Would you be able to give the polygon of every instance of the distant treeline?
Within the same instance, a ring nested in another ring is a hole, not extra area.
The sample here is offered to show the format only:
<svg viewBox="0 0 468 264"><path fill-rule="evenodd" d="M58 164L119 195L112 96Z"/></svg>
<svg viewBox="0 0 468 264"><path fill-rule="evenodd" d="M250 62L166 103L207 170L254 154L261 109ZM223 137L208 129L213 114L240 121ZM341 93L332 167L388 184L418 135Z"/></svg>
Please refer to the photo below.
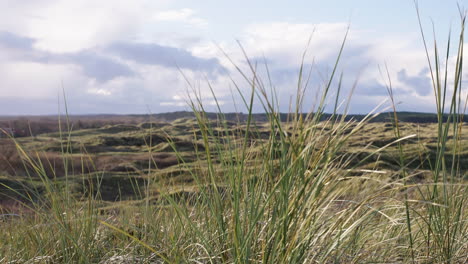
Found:
<svg viewBox="0 0 468 264"><path fill-rule="evenodd" d="M397 112L399 122L424 123L437 123L438 119L437 114L429 113L407 112ZM155 120L170 122L182 118L195 118L195 114L193 112L183 111L175 112L155 114L151 117ZM238 121L245 122L248 118L248 114L242 113L223 113L223 118L229 121ZM370 122L389 122L393 120L394 112L384 112L370 120ZM253 116L256 121L261 122L267 121L270 117L266 114L262 113L254 113ZM344 120L353 120L360 121L366 117L366 115L360 114L354 114L352 115L347 115ZM294 114L283 113L279 114L281 121L285 122L292 119ZM221 115L218 113L207 112L205 114L208 119L216 119ZM320 116L320 120L326 120L333 116L331 114L325 113ZM460 115L455 117L467 122L468 120L468 115ZM443 121L447 120L449 116L447 114L443 116ZM302 118L306 118L306 114L302 114ZM143 117L140 115L135 115L135 117ZM337 118L341 118L341 115L337 115Z"/></svg>
<svg viewBox="0 0 468 264"><path fill-rule="evenodd" d="M163 113L148 115L72 115L67 118L62 116L60 124L62 131L67 131L69 126L72 130L98 128L108 125L123 124L138 124L146 122L171 122L178 119L189 118L195 118L195 113L187 111L180 111L178 112ZM39 134L55 132L59 130L58 116L19 116L21 117L8 116L0 117L0 128L13 130L16 137L34 136ZM400 122L423 123L434 123L438 122L438 118L436 114L428 113L406 112L398 112L398 118ZM223 113L223 118L229 121L240 122L245 122L248 118L248 114L242 113ZM393 118L393 113L386 112L379 115L370 120L370 122L390 122ZM256 122L265 122L272 116L262 113L256 113L252 115ZM353 120L360 121L367 115L347 115L344 120ZM279 115L281 121L285 122L293 118L293 114L281 113ZM220 117L219 113L206 112L205 114L208 119L216 119ZM320 120L328 120L333 115L325 113L320 116ZM465 122L468 120L468 115L461 115L454 117ZM448 119L450 115L443 115L443 122ZM302 118L305 118L306 114L302 114ZM336 117L341 119L341 114Z"/></svg>

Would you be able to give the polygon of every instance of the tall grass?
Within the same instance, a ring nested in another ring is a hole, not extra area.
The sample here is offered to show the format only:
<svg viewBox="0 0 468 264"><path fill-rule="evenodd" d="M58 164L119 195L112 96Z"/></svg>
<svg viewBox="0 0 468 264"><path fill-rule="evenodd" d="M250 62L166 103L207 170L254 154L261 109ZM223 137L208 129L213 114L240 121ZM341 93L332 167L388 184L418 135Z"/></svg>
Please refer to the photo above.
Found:
<svg viewBox="0 0 468 264"><path fill-rule="evenodd" d="M446 263L461 261L458 257L463 255L468 258L466 241L468 230L466 211L467 189L462 180L463 175L460 169L460 157L462 150L460 143L463 130L463 119L466 109L461 103L467 99L462 98L462 80L466 13L460 10L461 22L456 55L456 61L454 65L454 76L450 78L448 69L451 44L451 40L449 35L444 61L440 57L437 43L434 39L434 49L431 57L423 30L421 25L421 34L423 39L434 90L438 118L437 135L437 148L434 161L431 169L433 180L432 184L425 186L415 186L425 204L420 208L414 209L413 218L420 233L416 233L416 239L420 236L421 241L426 245L426 257L437 262ZM442 117L447 114L447 121ZM463 240L466 243L458 243Z"/></svg>
<svg viewBox="0 0 468 264"><path fill-rule="evenodd" d="M93 166L93 161L83 158L81 165L67 162L71 155L71 127L67 125L67 134L61 136L67 143L62 149L64 164L82 167L84 187L95 188L78 197L71 194L71 183L66 176L64 181L46 173L48 164L16 144L27 169L38 176L45 189L19 193L29 213L1 223L3 237L0 241L0 262L11 263L33 262L92 263L136 262L147 263L358 263L464 263L468 262L467 188L460 165L462 151L461 138L463 134L462 76L465 15L463 16L453 80L449 82L449 39L445 56L445 64L441 63L436 42L433 56L422 32L432 78L438 118L437 131L437 148L434 155L426 153L432 177L429 181L416 182L412 180L416 172L409 169L411 160L406 157L405 140L415 136L402 134L395 105L393 120L395 135L394 141L378 149L367 148L364 156L344 151L351 137L358 134L376 114L371 113L361 121L346 121L346 115L337 115L341 81L335 78L346 40L345 36L333 70L322 90L321 96L311 113L301 113L308 81L303 61L300 67L295 102L287 122L281 119L278 102L269 75L268 66L255 64L245 55L250 70L244 71L236 66L245 80L245 84L235 83L248 116L247 120L233 127L228 124L218 104L218 118L215 122L207 118L201 95L195 92L190 102L201 134L193 134L194 141L203 143L204 149L195 149L196 163L189 165L168 134L168 142L174 149L181 167L185 167L196 184L191 191L173 193L174 186L161 185L150 172L157 165L152 158L150 141L147 182L140 198L145 198L144 205L123 207L112 213L102 213L99 188L85 172L85 166ZM380 181L379 168L353 173L363 162L394 146L399 152L398 169L389 181ZM255 120L253 112L255 102L259 103L268 117L268 134L261 133L264 125ZM335 102L334 113L329 119L322 121L326 102ZM155 199L150 189L157 184L159 196ZM248 85L250 93L242 94L242 85ZM262 78L259 67L265 67L266 79ZM356 185L368 186L362 191L356 191ZM392 86L388 84L390 98L393 103ZM329 98L336 87L336 97ZM209 86L215 99L214 89Z"/></svg>

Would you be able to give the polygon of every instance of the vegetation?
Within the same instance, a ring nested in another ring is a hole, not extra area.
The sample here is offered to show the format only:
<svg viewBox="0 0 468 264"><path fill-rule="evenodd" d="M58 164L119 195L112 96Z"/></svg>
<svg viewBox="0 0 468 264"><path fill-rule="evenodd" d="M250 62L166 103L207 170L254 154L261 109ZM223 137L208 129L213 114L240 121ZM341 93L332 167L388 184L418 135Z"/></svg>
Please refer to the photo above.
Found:
<svg viewBox="0 0 468 264"><path fill-rule="evenodd" d="M196 115L192 112L186 111L178 111L180 112L161 113L149 115L72 115L67 117L70 124L74 131L84 129L98 129L105 126L118 125L139 125L143 128L149 128L152 122L156 126L162 126L177 120L194 119ZM58 132L59 128L58 120L60 116L23 116L19 117L15 116L0 116L0 128L7 129L13 129L15 138L22 137L28 137L42 134ZM398 118L401 122L416 123L438 123L438 115L433 113L397 112ZM248 118L249 114L239 113L222 113L222 120L230 121L233 124L239 122L245 122ZM394 112L386 112L365 121L369 123L391 122L393 117ZM354 114L343 115L337 114L338 118L344 118L345 121L361 121L366 118L366 115ZM268 114L262 113L254 113L251 117L258 122L269 122ZM278 113L278 118L283 122L287 122L292 113ZM211 120L217 120L221 117L218 113L206 112L206 117ZM321 116L321 121L326 121L333 115L324 113ZM444 122L448 119L449 115L445 114L443 117ZM8 136L2 133L0 138L7 138ZM468 116L464 115L462 120L468 120ZM303 119L308 114L302 113Z"/></svg>
<svg viewBox="0 0 468 264"><path fill-rule="evenodd" d="M395 109L388 122L370 122L378 117L372 113L357 120L336 114L326 115L323 110L329 96L341 53L313 112L306 114L300 112L306 83L300 71L297 87L298 91L293 112L283 119L271 88L263 85L254 64L249 73L242 72L250 88L250 94L241 94L246 114L242 120L229 119L220 111L213 118L206 113L199 97L191 98L193 118L184 118L165 123L150 120L140 124L110 124L84 129L74 129L70 120L59 122L59 131L22 138L0 139L0 190L2 238L0 242L0 262L9 263L187 263L344 263L468 263L467 182L468 147L461 82L464 35L462 24L454 76L449 82L447 65L450 52L446 50L445 65L441 62L436 45L434 55L428 55L436 99L437 123L403 123ZM251 112L255 98L263 105L266 121ZM388 85L389 98L393 101L392 87Z"/></svg>

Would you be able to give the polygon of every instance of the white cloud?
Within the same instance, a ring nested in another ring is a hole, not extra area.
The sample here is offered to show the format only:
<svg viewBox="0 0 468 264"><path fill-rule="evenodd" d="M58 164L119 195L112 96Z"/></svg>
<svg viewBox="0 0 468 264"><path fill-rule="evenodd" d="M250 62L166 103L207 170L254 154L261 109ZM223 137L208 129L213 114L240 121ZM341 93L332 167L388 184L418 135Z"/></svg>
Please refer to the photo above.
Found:
<svg viewBox="0 0 468 264"><path fill-rule="evenodd" d="M309 62L312 56L318 60L326 59L330 56L337 54L342 40L343 39L348 25L343 23L304 24L282 23L265 23L263 24L254 24L249 26L246 30L244 35L240 40L248 52L254 56L260 56L264 53L268 58L273 57L280 59L282 63L287 63L288 66L297 66L300 61L302 53L306 48L309 38L311 38L311 42L309 48Z"/></svg>
<svg viewBox="0 0 468 264"><path fill-rule="evenodd" d="M89 89L86 91L90 94L100 95L109 96L112 94L109 90L104 89L100 89L92 88L93 89Z"/></svg>
<svg viewBox="0 0 468 264"><path fill-rule="evenodd" d="M10 62L5 64L0 64L0 78L2 82L0 85L0 97L14 97L37 98L56 98L61 89L61 80L70 80L72 79L78 81L80 78L80 70L78 67L71 65L50 65L33 62Z"/></svg>
<svg viewBox="0 0 468 264"><path fill-rule="evenodd" d="M2 9L2 22L0 22L0 30L12 31L18 34L37 39L36 48L54 52L73 52L109 43L113 41L132 38L136 35L140 27L151 19L151 14L155 9L164 7L165 1L158 0L154 1L146 0L131 1L119 0L102 0L98 1L90 0L71 1L67 0L41 0L37 1L14 1L11 7L6 6L6 9ZM4 21L3 15L7 16Z"/></svg>
<svg viewBox="0 0 468 264"><path fill-rule="evenodd" d="M400 110L410 109L414 111L434 111L434 102L427 64L419 33L412 35L383 34L379 32L367 31L351 27L340 63L338 74L343 71L345 75L342 94L343 98L352 87L355 80L359 77L355 98L360 98L352 101L352 109L356 112L362 112L369 111L383 100L387 99L385 64L388 65L391 81L396 93L396 100L403 102L398 106ZM251 60L258 63L258 72L264 74L263 57L265 57L276 89L283 100L282 106L285 111L289 102L289 98L295 94L301 57L306 48L310 36L311 40L305 60L306 67L312 65L313 69L309 89L311 93L306 100L311 104L319 86L323 87L324 82L328 77L333 67L348 26L346 23L301 24L285 23L264 23L249 25L239 40ZM241 69L250 74L241 50L236 43L221 42L220 46ZM214 54L217 46L205 44L192 48L195 54ZM227 59L222 57L221 62L224 67L235 70ZM268 85L267 76L263 74L263 80ZM382 76L378 66L384 71ZM336 82L332 88L336 88Z"/></svg>
<svg viewBox="0 0 468 264"><path fill-rule="evenodd" d="M235 68L219 49L218 44L240 68L249 72L242 51L235 41L218 40L215 44L201 33L211 25L190 8L169 9L165 0L139 0L135 1L113 0L84 0L80 1L58 0L37 0L33 1L0 1L0 31L7 31L24 38L24 48L5 46L0 49L0 98L56 98L63 82L71 103L71 110L88 113L117 112L145 112L150 105L154 112L178 110L186 105L187 97L194 96L192 89L201 94L206 105L215 105L205 78L208 78L221 104L232 112L231 87L236 92L229 77L215 70L211 75L188 64L182 71L191 84L187 84L179 70L160 62L158 55L167 55L171 49L181 56L177 57L179 65L184 58L218 65L214 58L228 71L242 90L248 92L250 87L236 72ZM430 74L424 71L427 64L419 35L392 35L355 28L352 24L339 69L345 71L344 88L349 90L360 71L364 68L351 109L357 112L369 111L386 97L385 82L378 69L379 64L383 70L387 63L394 88L398 91L396 100L401 102L400 109L434 111L433 96L423 92L413 85L425 81ZM283 102L281 111L287 111L290 97L296 91L297 79L302 54L312 36L305 62L307 66L314 65L310 87L311 95L307 102L313 101L318 88L331 71L347 28L348 23L324 23L316 24L273 22L247 25L244 31L240 33L239 40L250 58L259 62L259 72L265 73L262 63L265 56L275 86ZM122 50L113 54L105 48L123 42L135 46L135 50L142 51L143 46L133 45L142 38L152 48L138 59L122 56ZM112 68L112 63L119 63L120 68ZM115 73L106 75L100 69ZM130 74L121 74L128 67ZM28 37L34 47L28 47ZM231 32L233 37L240 32ZM61 56L68 60L57 60ZM454 69L449 68L451 77ZM268 83L266 75L263 80Z"/></svg>
<svg viewBox="0 0 468 264"><path fill-rule="evenodd" d="M388 98L386 87L388 81L385 70L387 65L399 110L420 111L435 111L435 105L432 85L426 57L419 31L414 34L383 34L376 32L351 28L345 46L338 73L344 72L344 85L341 98L345 98L357 78L358 80L357 88L351 102L351 111L364 113L371 110L380 103ZM319 86L323 86L323 80L330 74L348 26L344 23L324 24L313 25L308 24L273 23L271 24L256 24L248 26L239 40L251 60L258 61L258 73L264 73L262 62L265 56L276 89L282 102L282 111L287 111L290 97L295 93L301 57L307 45L308 39L312 35L305 63L310 64L314 63L311 81L309 88L311 92L305 100L310 104ZM245 92L249 89L242 78L236 74L236 70L231 63L220 51L217 45L210 42L200 42L190 48L193 54L200 57L218 57L222 65L230 70L236 81ZM239 67L251 76L243 54L237 43L222 41L219 45ZM226 81L218 83L224 86L224 96L228 94L226 87L230 83ZM454 74L453 67L449 67L449 80ZM467 94L468 82L464 82L463 93ZM267 75L263 74L263 81L268 86ZM451 56L449 64L453 64L455 59ZM464 68L465 76L468 76L468 68ZM215 86L215 92L221 87ZM332 89L336 88L336 81Z"/></svg>
<svg viewBox="0 0 468 264"><path fill-rule="evenodd" d="M208 25L208 22L206 20L196 16L196 12L192 9L188 8L182 8L184 9L173 10L169 10L156 13L153 17L154 21L176 22L186 23L187 24L193 26L203 27Z"/></svg>
<svg viewBox="0 0 468 264"><path fill-rule="evenodd" d="M175 106L182 107L188 105L184 102L176 101L168 102L164 101L159 104L161 106Z"/></svg>

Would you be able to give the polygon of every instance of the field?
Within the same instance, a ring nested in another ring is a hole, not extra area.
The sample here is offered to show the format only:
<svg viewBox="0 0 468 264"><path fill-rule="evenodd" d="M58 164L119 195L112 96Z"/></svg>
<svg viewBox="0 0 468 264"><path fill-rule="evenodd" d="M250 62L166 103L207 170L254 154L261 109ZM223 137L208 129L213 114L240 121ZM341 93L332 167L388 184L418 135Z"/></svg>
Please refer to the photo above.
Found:
<svg viewBox="0 0 468 264"><path fill-rule="evenodd" d="M261 121L250 120L238 121L210 118L200 113L192 117L184 117L170 121L132 122L122 117L121 124L115 116L112 124L101 124L92 128L51 132L13 139L0 139L0 199L3 229L6 235L0 244L0 255L4 261L60 262L65 261L116 263L147 262L230 262L237 258L249 257L242 261L268 261L295 262L292 257L329 262L366 261L408 262L413 254L416 262L431 262L451 253L452 263L463 263L466 259L466 182L468 178L468 135L463 122L448 134L443 157L441 157L437 123L400 122L397 129L393 122L371 122L367 120L331 118L322 122L316 118L290 115L289 121L265 122L266 115L257 116ZM441 237L433 230L425 229L427 218L423 217L430 209L435 214L450 214L433 228L447 228ZM441 167L436 175L437 159L456 167ZM456 204L454 212L446 212L447 201ZM436 191L439 182L448 186ZM433 251L442 246L444 251ZM408 236L410 226L412 237Z"/></svg>
<svg viewBox="0 0 468 264"><path fill-rule="evenodd" d="M125 204L142 202L148 194L156 200L160 190L170 186L175 193L196 188L197 184L193 176L193 168L199 170L203 169L207 154L201 131L195 118L187 117L165 122L159 121L136 123L126 116L120 120L122 124L107 125L102 120L96 124L86 124L95 128L73 130L69 133L54 132L38 134L33 137L20 137L14 141L6 138L1 139L0 170L3 182L15 186L32 184L39 190L45 189L41 177L54 178L58 184L65 184L65 180L75 197L81 197L86 194L87 189L82 186L83 180L92 181L95 194L99 193L101 199L110 202L114 206L120 203ZM392 122L367 122L357 133L350 133L357 122L350 121L346 133L349 137L336 155L347 159L343 174L349 176L361 176L366 174L387 183L398 178L400 157ZM411 137L402 141L407 173L413 177L410 182L426 182L431 179L431 166L434 162L437 148L437 123L418 123L406 122L401 124L401 137ZM244 139L246 132L246 122L222 121L213 119L208 122L212 129L208 140L211 153L215 153L210 161L216 164L227 162L220 159L228 153L212 148L225 138L229 138L234 142ZM268 122L258 122L248 137L249 145L247 164L253 163L262 151L262 146L268 144L273 136ZM463 150L458 156L460 169L464 178L468 178L468 136L465 132L459 139L459 147ZM24 158L18 153L16 143L34 162L43 165L44 176L23 162ZM7 196L17 197L14 192L3 187L2 192L3 203L11 204ZM221 175L226 174L224 166L217 166L216 171L220 176L215 180L222 185L225 180ZM322 121L314 129L324 132L331 130L330 123ZM58 122L50 122L48 130L57 130ZM278 146L276 157L271 162L276 163L282 154ZM235 149L228 151L240 152L242 144L238 143ZM288 122L281 123L292 132L293 128ZM114 117L111 123L119 123L118 117ZM210 183L208 179L201 177L202 182ZM450 140L448 150L452 148L453 140ZM452 159L450 151L445 159ZM289 138L294 136L287 130ZM148 119L152 119L148 117L134 120ZM388 112L381 115L388 116ZM356 186L357 190L363 187Z"/></svg>

